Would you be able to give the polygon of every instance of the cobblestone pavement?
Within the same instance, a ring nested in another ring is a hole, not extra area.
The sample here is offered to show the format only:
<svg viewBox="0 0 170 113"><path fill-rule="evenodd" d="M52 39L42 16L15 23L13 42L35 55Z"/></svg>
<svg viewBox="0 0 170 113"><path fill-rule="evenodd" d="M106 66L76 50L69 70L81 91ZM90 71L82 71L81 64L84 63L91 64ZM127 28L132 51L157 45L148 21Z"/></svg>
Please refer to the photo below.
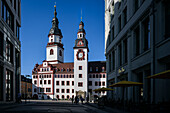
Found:
<svg viewBox="0 0 170 113"><path fill-rule="evenodd" d="M28 99L26 105L24 101L20 104L0 104L0 113L31 113L36 112L41 113L41 112L60 113L121 113L120 111L116 111L112 109L110 109L106 107L103 109L99 109L97 105L92 103L84 104L72 104L71 101L61 101L43 100L32 100L28 101Z"/></svg>

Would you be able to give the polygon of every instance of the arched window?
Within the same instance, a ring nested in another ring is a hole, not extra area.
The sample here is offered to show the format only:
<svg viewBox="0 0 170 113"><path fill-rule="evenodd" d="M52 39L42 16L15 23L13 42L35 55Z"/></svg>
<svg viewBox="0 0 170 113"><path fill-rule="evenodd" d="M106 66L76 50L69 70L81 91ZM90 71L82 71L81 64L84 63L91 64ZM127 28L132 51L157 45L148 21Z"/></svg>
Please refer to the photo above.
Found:
<svg viewBox="0 0 170 113"><path fill-rule="evenodd" d="M53 55L54 54L54 50L52 48L50 51L50 55Z"/></svg>

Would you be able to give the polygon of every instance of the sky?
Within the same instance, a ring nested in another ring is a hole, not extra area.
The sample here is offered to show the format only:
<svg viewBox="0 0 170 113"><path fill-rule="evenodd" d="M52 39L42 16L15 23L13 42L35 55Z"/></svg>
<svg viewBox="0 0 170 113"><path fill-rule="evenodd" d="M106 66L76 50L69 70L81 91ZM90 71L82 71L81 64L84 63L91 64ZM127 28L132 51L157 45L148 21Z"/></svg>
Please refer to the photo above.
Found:
<svg viewBox="0 0 170 113"><path fill-rule="evenodd" d="M77 35L78 30L81 19L81 8L82 10L82 21L84 22L84 26L86 33L86 38L89 44L89 61L105 61L106 59L104 53L104 0L21 0L21 29L20 33L21 47L21 75L31 75L34 67L36 63L42 64L42 61L46 59L46 46L48 42L48 35L49 31L52 26L52 20L54 16L54 6L56 1L57 17L59 21L59 27L61 30L63 36L62 41L64 45L64 62L74 62L74 53L73 49Z"/></svg>

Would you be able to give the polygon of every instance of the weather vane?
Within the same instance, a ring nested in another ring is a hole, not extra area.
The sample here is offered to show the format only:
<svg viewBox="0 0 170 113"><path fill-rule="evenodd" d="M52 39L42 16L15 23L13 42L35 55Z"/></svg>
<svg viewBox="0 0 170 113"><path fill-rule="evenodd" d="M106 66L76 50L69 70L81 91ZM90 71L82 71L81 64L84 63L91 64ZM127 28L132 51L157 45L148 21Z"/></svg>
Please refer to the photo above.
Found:
<svg viewBox="0 0 170 113"><path fill-rule="evenodd" d="M81 22L82 20L82 8L81 10Z"/></svg>
<svg viewBox="0 0 170 113"><path fill-rule="evenodd" d="M56 6L56 1L54 6L55 8Z"/></svg>

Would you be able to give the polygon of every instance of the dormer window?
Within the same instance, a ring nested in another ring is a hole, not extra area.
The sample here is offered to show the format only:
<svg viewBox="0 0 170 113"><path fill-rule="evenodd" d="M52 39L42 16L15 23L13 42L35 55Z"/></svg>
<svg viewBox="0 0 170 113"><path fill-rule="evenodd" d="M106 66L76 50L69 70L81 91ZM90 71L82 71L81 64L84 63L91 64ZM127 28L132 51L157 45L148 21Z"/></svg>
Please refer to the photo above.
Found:
<svg viewBox="0 0 170 113"><path fill-rule="evenodd" d="M54 54L54 50L52 48L50 51L50 55L53 55Z"/></svg>
<svg viewBox="0 0 170 113"><path fill-rule="evenodd" d="M104 72L105 68L103 66L102 68L102 72Z"/></svg>
<svg viewBox="0 0 170 113"><path fill-rule="evenodd" d="M92 67L90 67L90 72L92 72Z"/></svg>
<svg viewBox="0 0 170 113"><path fill-rule="evenodd" d="M96 72L98 72L98 67L96 67Z"/></svg>

